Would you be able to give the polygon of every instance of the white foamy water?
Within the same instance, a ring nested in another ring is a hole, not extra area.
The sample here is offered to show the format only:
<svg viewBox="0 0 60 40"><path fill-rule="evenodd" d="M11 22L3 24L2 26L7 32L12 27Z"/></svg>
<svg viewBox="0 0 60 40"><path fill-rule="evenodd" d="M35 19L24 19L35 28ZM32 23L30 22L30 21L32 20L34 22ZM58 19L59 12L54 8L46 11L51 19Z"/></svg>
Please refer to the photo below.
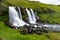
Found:
<svg viewBox="0 0 60 40"><path fill-rule="evenodd" d="M9 7L9 19L11 24L12 22L12 26L20 27L26 25L27 25L23 20L19 18L18 12L16 11L15 7ZM21 15L20 14L20 16L21 16Z"/></svg>
<svg viewBox="0 0 60 40"><path fill-rule="evenodd" d="M33 21L36 23L36 17L34 12L33 9L30 9L32 16Z"/></svg>
<svg viewBox="0 0 60 40"><path fill-rule="evenodd" d="M26 8L27 14L28 15L29 23L34 24L36 24L36 21L34 13L32 9L29 10ZM31 10L31 12L29 11ZM31 16L31 14L32 14L32 15Z"/></svg>

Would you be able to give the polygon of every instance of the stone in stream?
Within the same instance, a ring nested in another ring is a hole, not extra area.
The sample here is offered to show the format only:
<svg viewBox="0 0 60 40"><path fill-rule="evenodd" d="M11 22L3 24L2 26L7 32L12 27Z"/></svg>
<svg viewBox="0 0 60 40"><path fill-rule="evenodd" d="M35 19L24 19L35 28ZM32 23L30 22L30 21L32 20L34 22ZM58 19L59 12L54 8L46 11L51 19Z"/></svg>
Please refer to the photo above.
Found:
<svg viewBox="0 0 60 40"><path fill-rule="evenodd" d="M37 35L42 34L42 31L39 27L39 29L36 27L32 26L26 27L28 26L24 26L22 29L22 34L29 34L27 33L32 34L39 34Z"/></svg>

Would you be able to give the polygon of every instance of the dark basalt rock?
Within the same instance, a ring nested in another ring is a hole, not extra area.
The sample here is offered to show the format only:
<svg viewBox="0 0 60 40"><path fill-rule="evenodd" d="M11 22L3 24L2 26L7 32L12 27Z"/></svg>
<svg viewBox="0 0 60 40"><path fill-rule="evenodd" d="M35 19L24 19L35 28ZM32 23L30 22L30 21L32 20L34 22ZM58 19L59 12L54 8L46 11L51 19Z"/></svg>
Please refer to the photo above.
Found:
<svg viewBox="0 0 60 40"><path fill-rule="evenodd" d="M26 27L28 26L24 26L22 29L22 34L29 34L27 33L32 34L39 34L37 35L41 34L42 34L42 33L41 29L36 28L32 26Z"/></svg>
<svg viewBox="0 0 60 40"><path fill-rule="evenodd" d="M22 34L28 34L28 27L25 25L22 29Z"/></svg>
<svg viewBox="0 0 60 40"><path fill-rule="evenodd" d="M3 40L1 37L0 40Z"/></svg>
<svg viewBox="0 0 60 40"><path fill-rule="evenodd" d="M45 27L42 27L42 31L46 33L48 33L49 29L48 31Z"/></svg>

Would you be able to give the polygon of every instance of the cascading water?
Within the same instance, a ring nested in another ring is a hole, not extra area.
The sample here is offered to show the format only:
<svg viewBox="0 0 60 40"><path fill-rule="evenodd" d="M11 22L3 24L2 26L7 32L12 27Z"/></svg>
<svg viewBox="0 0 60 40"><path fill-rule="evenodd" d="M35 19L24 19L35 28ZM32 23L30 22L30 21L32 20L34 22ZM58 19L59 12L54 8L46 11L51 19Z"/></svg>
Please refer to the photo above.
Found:
<svg viewBox="0 0 60 40"><path fill-rule="evenodd" d="M12 26L20 27L25 25L27 24L23 21L21 21L23 20L19 18L18 13L15 9L15 7L9 7L9 15L10 23L12 23Z"/></svg>
<svg viewBox="0 0 60 40"><path fill-rule="evenodd" d="M34 27L36 27L38 26L34 24L36 24L36 21L34 13L32 9L31 10L31 11L30 13L30 9L29 11L26 7L27 15L28 13L29 22L31 25L32 23ZM32 15L31 13L32 12Z"/></svg>
<svg viewBox="0 0 60 40"><path fill-rule="evenodd" d="M21 18L22 24L24 24L28 26L30 25L26 23L25 23L22 18L20 7L18 7L19 15L20 20Z"/></svg>
<svg viewBox="0 0 60 40"><path fill-rule="evenodd" d="M20 24L20 20L17 13L19 12L16 12L15 7L9 7L9 15L10 21L12 24L12 26L18 26L19 28Z"/></svg>
<svg viewBox="0 0 60 40"><path fill-rule="evenodd" d="M27 14L28 14L29 22L29 23L34 24L35 24L35 23L32 18L30 11L26 8Z"/></svg>
<svg viewBox="0 0 60 40"><path fill-rule="evenodd" d="M36 23L36 17L34 13L33 9L30 9L30 10L32 14L32 18L35 23Z"/></svg>
<svg viewBox="0 0 60 40"><path fill-rule="evenodd" d="M19 14L19 18L22 19L22 17L20 7L18 7Z"/></svg>

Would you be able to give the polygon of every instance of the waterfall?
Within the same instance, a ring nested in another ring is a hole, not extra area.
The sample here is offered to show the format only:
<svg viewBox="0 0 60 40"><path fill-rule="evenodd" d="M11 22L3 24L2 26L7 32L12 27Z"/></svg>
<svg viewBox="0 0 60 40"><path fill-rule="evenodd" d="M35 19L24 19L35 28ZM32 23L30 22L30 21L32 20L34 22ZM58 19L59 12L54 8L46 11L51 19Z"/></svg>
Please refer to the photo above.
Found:
<svg viewBox="0 0 60 40"><path fill-rule="evenodd" d="M20 20L21 18L22 24L24 24L28 26L30 25L26 23L25 23L22 18L20 7L18 7L19 15Z"/></svg>
<svg viewBox="0 0 60 40"><path fill-rule="evenodd" d="M9 15L10 21L12 24L12 26L18 26L19 28L20 22L17 12L18 13L15 9L15 7L9 7Z"/></svg>
<svg viewBox="0 0 60 40"><path fill-rule="evenodd" d="M19 18L18 13L15 8L16 7L9 7L9 19L11 24L12 22L12 26L20 27L26 25L27 25L23 20Z"/></svg>
<svg viewBox="0 0 60 40"><path fill-rule="evenodd" d="M19 14L19 18L22 19L22 17L20 7L18 7Z"/></svg>
<svg viewBox="0 0 60 40"><path fill-rule="evenodd" d="M33 9L30 9L30 10L32 14L32 18L35 23L36 21L36 17L34 13Z"/></svg>
<svg viewBox="0 0 60 40"><path fill-rule="evenodd" d="M34 23L32 19L32 17L30 12L26 7L27 14L29 19L29 23L33 24Z"/></svg>
<svg viewBox="0 0 60 40"><path fill-rule="evenodd" d="M35 16L33 12L33 11L32 9L30 13L30 9L29 11L26 7L27 14L29 19L29 23L34 24L36 24L36 21ZM32 11L32 16L31 14Z"/></svg>

